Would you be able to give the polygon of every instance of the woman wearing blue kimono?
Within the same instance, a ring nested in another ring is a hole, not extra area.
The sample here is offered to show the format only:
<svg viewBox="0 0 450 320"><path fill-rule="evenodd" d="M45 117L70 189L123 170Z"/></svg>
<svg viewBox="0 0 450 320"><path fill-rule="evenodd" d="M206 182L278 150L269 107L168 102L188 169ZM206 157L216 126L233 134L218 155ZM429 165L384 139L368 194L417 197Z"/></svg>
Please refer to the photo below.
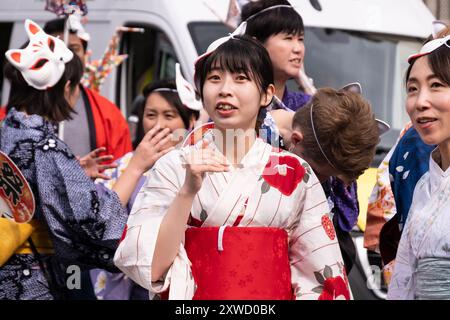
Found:
<svg viewBox="0 0 450 320"><path fill-rule="evenodd" d="M59 122L70 118L79 95L79 82L82 75L81 61L60 39L47 35L34 21L26 20L25 27L30 41L24 49L12 49L5 52L8 62L5 68L5 75L11 81L10 109L2 127L0 143L0 149L14 161L30 185L36 201L36 209L33 220L37 226L35 234L12 253L10 258L0 268L0 299L62 299L67 295L66 276L77 270L96 266L109 269L113 268L112 258L125 225L127 215L124 207L139 176L148 168L143 159L149 158L146 146L141 147L133 163L133 167L113 191L96 186L83 170L78 160L65 143L58 138L55 128ZM168 132L143 137L149 145ZM155 149L161 149L162 145L156 144Z"/></svg>

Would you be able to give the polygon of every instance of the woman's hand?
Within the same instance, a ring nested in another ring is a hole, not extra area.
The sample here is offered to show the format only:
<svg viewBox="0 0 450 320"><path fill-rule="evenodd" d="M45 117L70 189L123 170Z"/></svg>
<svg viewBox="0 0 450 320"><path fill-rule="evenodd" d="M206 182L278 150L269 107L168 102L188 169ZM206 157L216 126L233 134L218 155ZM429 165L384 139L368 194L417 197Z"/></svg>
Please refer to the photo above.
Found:
<svg viewBox="0 0 450 320"><path fill-rule="evenodd" d="M206 172L220 172L229 171L229 165L226 158L218 151L208 148L210 142L204 140L200 149L191 151L190 153L184 156L184 165L186 169L186 176L184 184L181 191L189 195L195 195L200 189Z"/></svg>
<svg viewBox="0 0 450 320"><path fill-rule="evenodd" d="M84 171L85 171L86 175L92 179L100 178L105 180L109 180L111 178L103 174L104 170L117 167L117 163L101 164L103 163L112 160L114 156L110 155L99 156L100 153L106 151L106 147L101 147L92 151L86 155L82 157L76 157Z"/></svg>
<svg viewBox="0 0 450 320"><path fill-rule="evenodd" d="M146 133L136 149L132 158L130 161L130 166L133 167L142 173L146 172L148 170L154 165L157 160L170 151L174 149L174 147L167 147L168 142L170 142L172 138L172 135L169 128L161 129L159 125L157 125Z"/></svg>

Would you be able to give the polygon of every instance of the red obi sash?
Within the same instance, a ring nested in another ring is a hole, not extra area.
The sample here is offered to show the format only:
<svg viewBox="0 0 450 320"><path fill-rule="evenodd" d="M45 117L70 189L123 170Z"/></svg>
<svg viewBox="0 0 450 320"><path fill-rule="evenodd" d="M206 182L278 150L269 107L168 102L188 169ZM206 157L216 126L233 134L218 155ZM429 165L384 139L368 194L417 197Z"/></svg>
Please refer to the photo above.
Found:
<svg viewBox="0 0 450 320"><path fill-rule="evenodd" d="M227 227L223 229L223 235L219 238L219 227L203 227L199 228L187 228L185 239L185 247L189 258L192 263L192 271L197 287L193 300L243 300L247 299L262 300L289 300L293 298L290 267L288 253L288 240L286 231L278 228L260 227ZM220 243L223 250L219 251Z"/></svg>

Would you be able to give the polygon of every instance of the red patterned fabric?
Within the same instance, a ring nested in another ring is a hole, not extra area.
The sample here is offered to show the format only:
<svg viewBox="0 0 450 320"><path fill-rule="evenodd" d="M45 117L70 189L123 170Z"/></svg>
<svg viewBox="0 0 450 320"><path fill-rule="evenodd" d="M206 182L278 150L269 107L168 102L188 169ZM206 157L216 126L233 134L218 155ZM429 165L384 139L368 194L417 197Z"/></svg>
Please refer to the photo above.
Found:
<svg viewBox="0 0 450 320"><path fill-rule="evenodd" d="M262 176L267 183L271 186L279 190L283 195L290 196L297 187L302 180L306 172L304 168L301 164L298 159L292 156L287 155L283 156L279 156L271 155L267 164L266 165Z"/></svg>
<svg viewBox="0 0 450 320"><path fill-rule="evenodd" d="M223 251L218 251L218 227L205 227L201 228L190 228L186 231L185 246L188 256L192 264L192 270L195 281L198 286L194 296L194 300L220 300L245 299L260 300L264 299L271 300L289 300L293 298L291 283L291 277L288 253L288 237L286 231L278 228L260 227L226 227L223 234Z"/></svg>

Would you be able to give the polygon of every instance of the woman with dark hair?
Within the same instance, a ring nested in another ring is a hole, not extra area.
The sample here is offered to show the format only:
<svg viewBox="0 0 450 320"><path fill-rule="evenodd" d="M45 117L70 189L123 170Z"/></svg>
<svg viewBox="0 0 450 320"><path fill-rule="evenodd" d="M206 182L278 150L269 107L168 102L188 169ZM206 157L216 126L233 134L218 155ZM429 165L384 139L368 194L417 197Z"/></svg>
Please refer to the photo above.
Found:
<svg viewBox="0 0 450 320"><path fill-rule="evenodd" d="M418 53L408 57L409 67L406 74L406 89L407 93L406 110L415 129L424 143L431 146L437 146L431 153L429 157L429 169L420 178L415 186L412 200L408 215L402 233L393 268L393 272L388 292L388 299L450 299L450 235L448 231L450 227L450 220L448 214L450 210L449 178L450 168L450 35L440 36L427 42Z"/></svg>
<svg viewBox="0 0 450 320"><path fill-rule="evenodd" d="M289 92L286 87L286 82L290 79L294 78L301 84L300 73L303 68L305 51L304 40L304 27L302 18L287 0L261 0L259 1L251 1L242 8L241 20L247 22L246 34L255 38L261 42L267 50L270 56L272 62L274 75L275 95L279 98L286 107L294 111L306 104L309 100L311 95L301 92Z"/></svg>
<svg viewBox="0 0 450 320"><path fill-rule="evenodd" d="M348 299L350 295L342 260L333 226L328 215L329 211L327 201L315 175L299 157L272 147L256 135L257 117L261 109L266 107L272 99L274 90L272 68L269 55L262 45L251 37L234 34L214 41L205 53L198 58L195 67L195 83L204 105L213 122L194 131L184 146L165 155L153 167L133 206L127 225L126 233L115 254L115 263L125 274L154 294L167 292L170 299Z"/></svg>
<svg viewBox="0 0 450 320"><path fill-rule="evenodd" d="M67 294L66 279L68 265L83 268L102 267L114 270L112 259L127 217L124 207L129 197L128 188L138 181L128 178L126 187L122 182L112 191L95 185L82 169L78 161L66 144L56 136L55 127L61 121L69 119L79 94L79 83L82 71L80 59L70 51L63 41L47 34L31 20L26 20L25 26L30 42L23 50L10 49L6 53L8 63L4 70L11 83L10 108L1 130L0 147L16 164L30 185L36 202L36 211L32 221L36 229L29 239L14 251L9 259L0 269L0 299L62 299ZM150 135L139 151L140 156L133 161L134 170L141 173L147 169L147 156L155 141Z"/></svg>
<svg viewBox="0 0 450 320"><path fill-rule="evenodd" d="M176 85L173 81L163 80L147 85L143 90L144 99L136 111L138 118L138 124L136 138L133 144L138 145L147 132L151 130L167 129L172 135L179 137L168 141L164 148L170 150L180 143L185 134L193 129L195 121L199 118L199 111L192 109L181 101ZM113 274L102 270L91 270L91 277L95 292L98 298L115 300L130 299L149 300L149 295L148 291L137 285L124 275L120 273ZM133 157L133 151L117 160L117 168L106 170L103 174L110 179L104 180L97 179L96 182L101 184L110 189L113 189L119 177L126 171L131 158ZM139 191L143 185L149 173L148 171L141 175L137 184L127 205L128 213L130 212L136 197ZM155 158L153 163L159 160Z"/></svg>

